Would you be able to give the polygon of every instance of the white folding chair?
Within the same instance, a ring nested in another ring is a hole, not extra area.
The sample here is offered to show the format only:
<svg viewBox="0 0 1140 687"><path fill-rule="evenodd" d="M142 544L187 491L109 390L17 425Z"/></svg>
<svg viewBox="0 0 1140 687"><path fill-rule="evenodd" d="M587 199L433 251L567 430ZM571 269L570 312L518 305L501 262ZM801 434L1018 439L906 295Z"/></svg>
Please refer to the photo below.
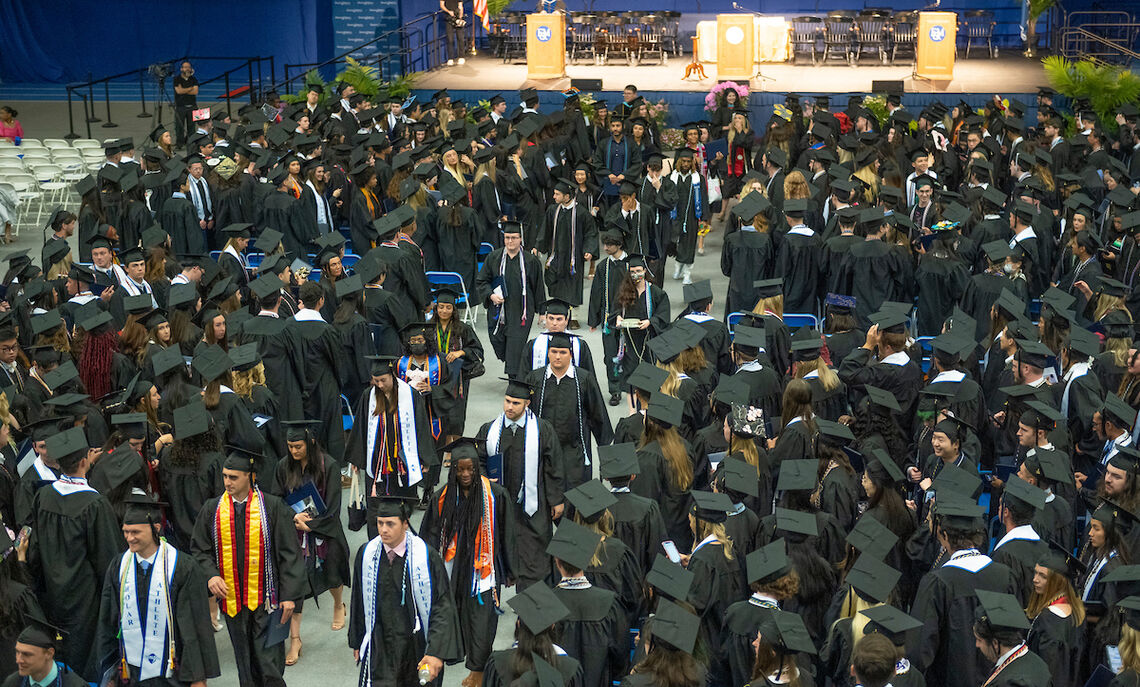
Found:
<svg viewBox="0 0 1140 687"><path fill-rule="evenodd" d="M43 143L36 139L22 139L20 147L26 150L35 149L46 149Z"/></svg>
<svg viewBox="0 0 1140 687"><path fill-rule="evenodd" d="M43 145L48 148L52 149L63 148L71 148L71 144L65 139L43 139Z"/></svg>
<svg viewBox="0 0 1140 687"><path fill-rule="evenodd" d="M0 159L19 159L22 153L20 149L16 147L0 147Z"/></svg>
<svg viewBox="0 0 1140 687"><path fill-rule="evenodd" d="M30 226L35 226L39 224L39 215L42 211L42 203L43 193L39 190L37 180L30 176L14 177L7 180L14 190L18 201L16 214L12 222L14 231L18 233L19 228L30 216L30 206L34 201L38 207L36 218L30 222Z"/></svg>
<svg viewBox="0 0 1140 687"><path fill-rule="evenodd" d="M84 139L77 139L72 142L72 147L79 149L102 149L100 142L94 139Z"/></svg>

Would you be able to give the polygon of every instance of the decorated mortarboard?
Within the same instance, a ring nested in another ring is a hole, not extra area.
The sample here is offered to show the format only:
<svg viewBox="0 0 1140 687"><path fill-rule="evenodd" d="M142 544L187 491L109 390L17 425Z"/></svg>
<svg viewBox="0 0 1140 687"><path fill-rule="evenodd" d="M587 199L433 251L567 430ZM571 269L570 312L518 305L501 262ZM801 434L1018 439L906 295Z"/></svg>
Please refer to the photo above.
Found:
<svg viewBox="0 0 1140 687"><path fill-rule="evenodd" d="M719 464L716 471L718 477L722 476L724 486L728 489L739 494L755 497L759 497L759 474L756 467L737 457L728 457Z"/></svg>
<svg viewBox="0 0 1140 687"><path fill-rule="evenodd" d="M640 473L640 469L636 449L636 444L632 442L628 442L598 447L599 461L599 476L603 479L626 478Z"/></svg>
<svg viewBox="0 0 1140 687"><path fill-rule="evenodd" d="M724 494L694 489L691 493L693 503L690 513L699 519L712 523L723 523L727 518L727 513L735 508L730 499Z"/></svg>
<svg viewBox="0 0 1140 687"><path fill-rule="evenodd" d="M603 516L609 508L617 503L617 499L610 490L605 487L599 480L590 480L575 488L565 492L565 496L577 513L588 523L594 523ZM453 454L452 460L456 459Z"/></svg>
<svg viewBox="0 0 1140 687"><path fill-rule="evenodd" d="M781 464L777 484L777 491L809 491L816 488L818 480L818 468L817 461L808 459L786 460Z"/></svg>
<svg viewBox="0 0 1140 687"><path fill-rule="evenodd" d="M575 567L584 570L588 568L602 539L602 535L571 520L563 519L559 524L556 531L546 549L546 553Z"/></svg>
<svg viewBox="0 0 1140 687"><path fill-rule="evenodd" d="M683 601L687 599L689 590L695 578L694 573L673 562L666 555L658 554L655 559L652 567L646 576L646 582L665 597L676 600Z"/></svg>
<svg viewBox="0 0 1140 687"><path fill-rule="evenodd" d="M898 536L874 517L860 517L855 526L846 537L846 542L862 553L864 558L870 556L882 560L894 547L898 541Z"/></svg>
<svg viewBox="0 0 1140 687"><path fill-rule="evenodd" d="M818 536L818 524L815 514L801 511L782 508L776 508L774 513L776 522L775 531L801 535L811 537Z"/></svg>
<svg viewBox="0 0 1140 687"><path fill-rule="evenodd" d="M746 555L745 563L747 579L749 584L763 584L772 582L788 574L792 568L787 552L787 545L784 539L780 538Z"/></svg>

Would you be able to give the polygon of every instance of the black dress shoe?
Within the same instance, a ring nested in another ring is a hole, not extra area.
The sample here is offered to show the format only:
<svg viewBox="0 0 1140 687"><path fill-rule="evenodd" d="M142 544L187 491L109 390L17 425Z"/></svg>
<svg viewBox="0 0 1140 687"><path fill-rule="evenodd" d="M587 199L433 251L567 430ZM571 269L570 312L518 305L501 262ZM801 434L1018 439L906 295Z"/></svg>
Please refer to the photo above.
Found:
<svg viewBox="0 0 1140 687"><path fill-rule="evenodd" d="M580 328L580 322L575 319L571 319L567 329L576 330Z"/></svg>
<svg viewBox="0 0 1140 687"><path fill-rule="evenodd" d="M620 404L621 400L621 394L619 393L610 394L609 403L610 406L616 406Z"/></svg>

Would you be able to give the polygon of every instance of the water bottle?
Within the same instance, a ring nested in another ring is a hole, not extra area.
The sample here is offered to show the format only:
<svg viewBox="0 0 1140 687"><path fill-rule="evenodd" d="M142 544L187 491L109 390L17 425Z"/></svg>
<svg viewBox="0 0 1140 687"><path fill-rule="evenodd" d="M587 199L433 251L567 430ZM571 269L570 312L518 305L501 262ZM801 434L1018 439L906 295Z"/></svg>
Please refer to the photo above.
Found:
<svg viewBox="0 0 1140 687"><path fill-rule="evenodd" d="M418 665L418 676L420 686L427 685L431 680L431 674L430 669L426 661Z"/></svg>

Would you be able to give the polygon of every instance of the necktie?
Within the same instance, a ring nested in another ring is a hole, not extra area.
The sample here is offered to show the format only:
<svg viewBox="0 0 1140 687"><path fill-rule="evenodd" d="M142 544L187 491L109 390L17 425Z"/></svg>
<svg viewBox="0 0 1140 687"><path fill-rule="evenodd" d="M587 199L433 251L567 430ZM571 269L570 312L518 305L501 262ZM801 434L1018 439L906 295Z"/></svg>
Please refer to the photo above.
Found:
<svg viewBox="0 0 1140 687"><path fill-rule="evenodd" d="M512 436L516 435L517 431L518 425L512 423L509 426Z"/></svg>
<svg viewBox="0 0 1140 687"><path fill-rule="evenodd" d="M139 562L140 567L144 573L148 572L152 564L148 561L143 560Z"/></svg>
<svg viewBox="0 0 1140 687"><path fill-rule="evenodd" d="M396 557L396 552L390 548L386 553L389 564L393 563Z"/></svg>

